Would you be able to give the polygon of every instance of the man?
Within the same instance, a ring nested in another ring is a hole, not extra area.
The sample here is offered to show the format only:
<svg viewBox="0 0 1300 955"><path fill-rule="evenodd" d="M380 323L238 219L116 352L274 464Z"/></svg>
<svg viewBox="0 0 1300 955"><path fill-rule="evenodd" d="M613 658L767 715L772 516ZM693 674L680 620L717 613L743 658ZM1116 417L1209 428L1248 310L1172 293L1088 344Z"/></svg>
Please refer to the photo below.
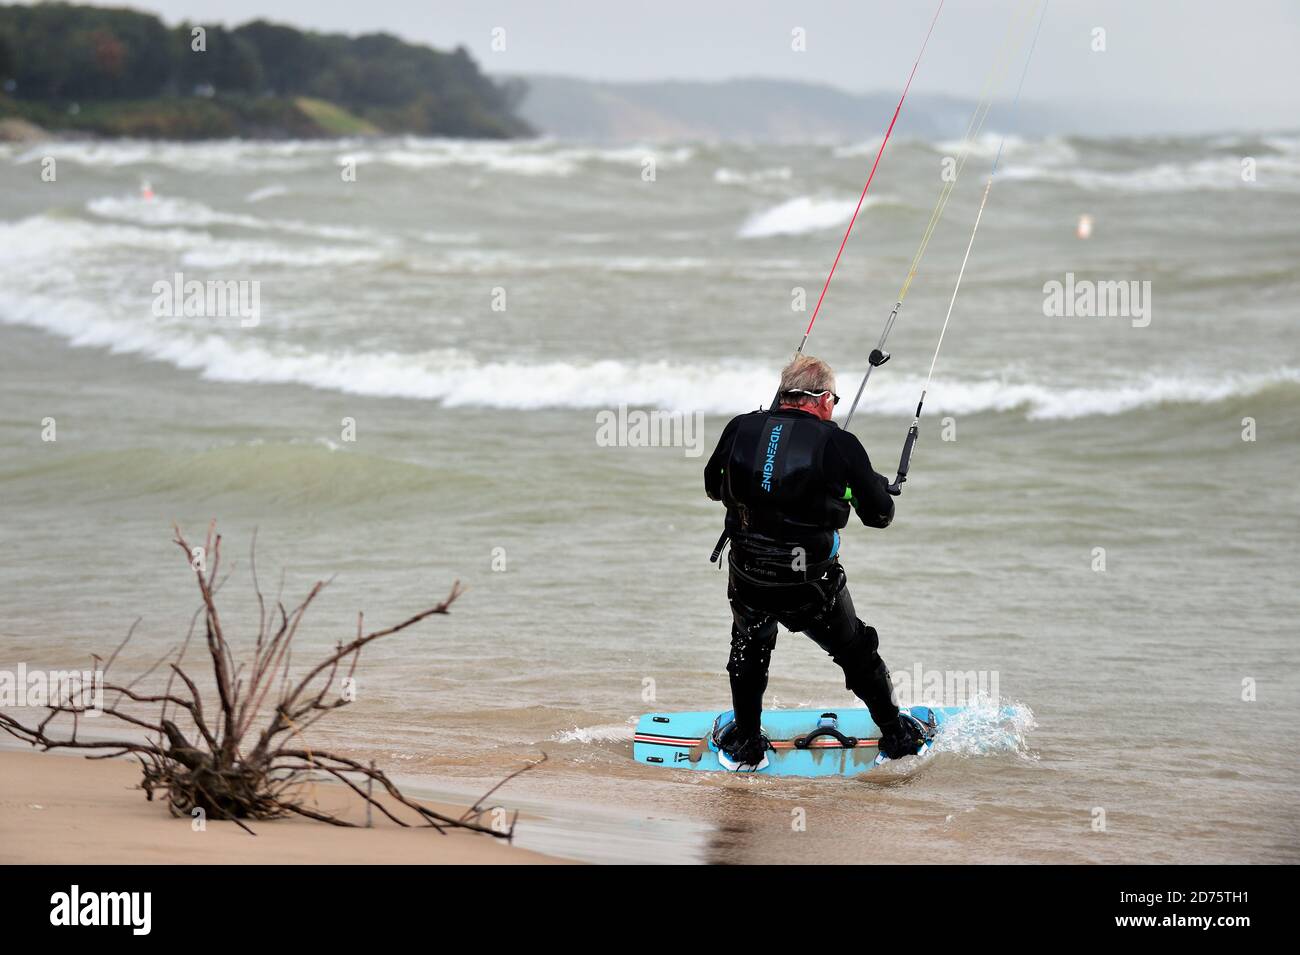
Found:
<svg viewBox="0 0 1300 955"><path fill-rule="evenodd" d="M704 471L707 496L726 505L726 529L731 540L728 591L733 617L731 651L728 664L735 722L720 725L715 736L723 766L744 771L763 768L769 743L761 730L761 708L778 623L815 640L844 671L846 687L864 701L881 732L880 753L890 759L917 753L924 741L922 726L897 708L887 667L878 654L878 633L857 618L838 556L840 530L848 521L850 506L867 527L887 528L895 513L887 478L875 472L859 440L830 421L837 399L833 370L817 357L799 355L782 371L777 409L740 415L727 425Z"/></svg>

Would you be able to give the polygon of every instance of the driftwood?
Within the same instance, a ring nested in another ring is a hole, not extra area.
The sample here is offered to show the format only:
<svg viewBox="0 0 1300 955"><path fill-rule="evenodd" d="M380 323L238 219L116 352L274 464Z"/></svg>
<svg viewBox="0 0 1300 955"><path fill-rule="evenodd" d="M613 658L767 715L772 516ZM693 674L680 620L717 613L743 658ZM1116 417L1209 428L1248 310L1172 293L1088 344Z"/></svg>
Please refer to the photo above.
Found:
<svg viewBox="0 0 1300 955"><path fill-rule="evenodd" d="M79 724L91 707L81 694L71 693L49 700L41 722L30 726L0 712L0 728L40 749L77 749L102 751L86 758L99 759L130 754L140 761L146 797L162 792L173 815L190 816L199 808L209 818L230 820L251 832L243 820L265 820L295 814L338 826L359 825L303 803L301 792L306 783L330 777L347 786L371 808L400 826L430 828L444 834L450 828L469 829L510 840L517 817L506 826L489 826L478 822L488 810L482 803L504 783L545 760L545 755L504 778L459 818L443 815L406 797L385 773L370 764L309 746L301 739L306 730L324 716L350 702L341 682L354 676L362 649L373 641L396 634L433 615L445 614L463 590L457 580L444 600L394 626L365 633L363 615L358 615L356 634L295 680L291 675L291 647L308 608L328 583L318 580L300 604L288 610L278 598L269 609L256 575L255 534L250 560L260 619L252 660L237 666L214 599L220 588L221 540L212 522L200 557L175 527L175 541L194 570L202 601L181 644L128 684L109 682L108 671L134 632L135 624L101 669L99 656L92 657L102 677L103 715L145 731L143 739L79 740ZM207 707L196 683L183 664L200 618L216 706ZM142 693L134 688L162 665L169 676L162 692ZM58 717L71 718L71 732L52 736L50 725Z"/></svg>

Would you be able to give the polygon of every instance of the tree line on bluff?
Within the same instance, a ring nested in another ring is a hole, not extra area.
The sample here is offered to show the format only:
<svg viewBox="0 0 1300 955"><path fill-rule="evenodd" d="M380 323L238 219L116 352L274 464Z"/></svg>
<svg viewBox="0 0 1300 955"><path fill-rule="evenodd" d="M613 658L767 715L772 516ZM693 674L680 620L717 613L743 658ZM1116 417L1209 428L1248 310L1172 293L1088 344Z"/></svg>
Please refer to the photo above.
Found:
<svg viewBox="0 0 1300 955"><path fill-rule="evenodd" d="M352 36L306 32L258 19L233 29L207 24L196 39L194 23L168 27L156 17L139 11L59 4L0 7L0 116L8 114L49 126L123 135L292 135L405 132L435 135L499 138L526 135L532 131L514 114L525 88L517 81L498 84L484 75L463 46L449 53L411 44L387 34Z"/></svg>

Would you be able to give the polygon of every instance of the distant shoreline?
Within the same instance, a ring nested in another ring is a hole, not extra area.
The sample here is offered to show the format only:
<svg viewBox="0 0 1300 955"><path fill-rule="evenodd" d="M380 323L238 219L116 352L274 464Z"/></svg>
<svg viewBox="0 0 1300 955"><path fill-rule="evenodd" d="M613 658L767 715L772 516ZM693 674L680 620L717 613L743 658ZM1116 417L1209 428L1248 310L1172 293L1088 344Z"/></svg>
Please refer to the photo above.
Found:
<svg viewBox="0 0 1300 955"><path fill-rule="evenodd" d="M263 97L254 101L238 97L186 98L165 97L154 100L88 102L74 113L44 104L15 101L0 94L0 140L25 142L55 139L130 139L199 142L234 138L270 141L439 134L413 129L383 129L337 104L313 97ZM496 140L522 137L482 135L465 138Z"/></svg>
<svg viewBox="0 0 1300 955"><path fill-rule="evenodd" d="M357 35L317 33L259 19L234 27L186 22L170 26L151 13L133 9L62 4L0 5L0 120L18 120L52 132L144 139L301 139L358 135L407 134L502 140L532 135L534 130L514 113L525 86L518 80L498 82L486 76L463 46L447 51L407 42L386 32Z"/></svg>

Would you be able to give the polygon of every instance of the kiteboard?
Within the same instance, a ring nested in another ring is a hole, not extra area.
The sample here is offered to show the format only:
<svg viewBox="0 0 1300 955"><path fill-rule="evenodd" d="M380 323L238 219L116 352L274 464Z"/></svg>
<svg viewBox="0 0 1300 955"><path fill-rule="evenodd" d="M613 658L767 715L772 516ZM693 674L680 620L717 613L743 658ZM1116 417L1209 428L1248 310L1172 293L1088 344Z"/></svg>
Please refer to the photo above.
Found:
<svg viewBox="0 0 1300 955"><path fill-rule="evenodd" d="M880 757L878 746L880 732L866 708L847 708L833 711L814 709L767 710L762 714L762 726L771 743L767 765L753 773L760 775L807 777L860 775L889 760ZM644 714L635 729L633 756L637 762L650 765L696 770L726 772L711 736L719 715L717 711ZM928 755L943 724L963 708L915 706L904 709L926 727L926 742L920 756Z"/></svg>

